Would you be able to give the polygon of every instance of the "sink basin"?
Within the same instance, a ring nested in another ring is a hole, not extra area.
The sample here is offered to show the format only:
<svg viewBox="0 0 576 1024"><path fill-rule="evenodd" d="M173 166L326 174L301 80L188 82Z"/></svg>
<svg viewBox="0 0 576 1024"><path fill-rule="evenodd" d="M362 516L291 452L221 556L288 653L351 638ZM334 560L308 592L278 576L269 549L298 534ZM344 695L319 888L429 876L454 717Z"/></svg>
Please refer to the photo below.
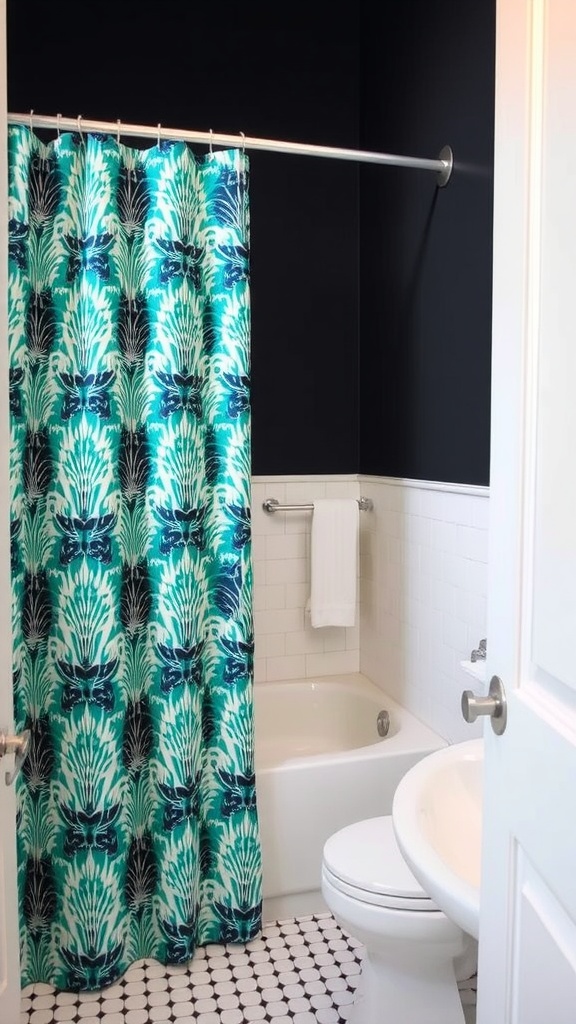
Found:
<svg viewBox="0 0 576 1024"><path fill-rule="evenodd" d="M470 935L478 940L481 849L482 785L484 739L475 739L446 747L427 756L410 769L398 785L393 802L392 816L397 842L414 875L429 896L448 917Z"/></svg>

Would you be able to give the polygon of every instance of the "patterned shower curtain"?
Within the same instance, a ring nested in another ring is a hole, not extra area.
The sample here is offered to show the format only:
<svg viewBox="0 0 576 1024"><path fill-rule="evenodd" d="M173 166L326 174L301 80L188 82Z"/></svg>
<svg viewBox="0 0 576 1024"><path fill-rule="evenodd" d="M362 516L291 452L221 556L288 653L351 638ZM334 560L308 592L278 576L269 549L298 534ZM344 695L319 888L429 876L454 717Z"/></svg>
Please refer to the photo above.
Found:
<svg viewBox="0 0 576 1024"><path fill-rule="evenodd" d="M31 751L20 776L18 824L22 983L44 981L66 990L98 989L111 983L135 960L145 956L172 963L189 961L197 943L248 941L261 925L261 862L254 779L252 686L253 646L250 545L249 319L247 157L234 149L196 158L182 142L136 151L107 136L65 133L46 146L26 127L10 128L10 399L12 423L12 545L15 715L17 728L31 730Z"/></svg>

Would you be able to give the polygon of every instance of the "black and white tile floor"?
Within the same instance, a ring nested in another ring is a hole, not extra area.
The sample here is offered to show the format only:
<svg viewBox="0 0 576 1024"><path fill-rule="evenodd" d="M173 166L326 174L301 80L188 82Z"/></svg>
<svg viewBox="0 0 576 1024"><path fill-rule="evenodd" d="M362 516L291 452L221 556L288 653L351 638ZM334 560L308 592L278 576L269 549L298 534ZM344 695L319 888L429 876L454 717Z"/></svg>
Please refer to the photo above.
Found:
<svg viewBox="0 0 576 1024"><path fill-rule="evenodd" d="M102 991L76 994L57 991L45 984L34 984L22 990L21 1024L198 1024L343 1024L347 1022L361 970L362 946L343 932L329 913L296 918L267 925L259 938L245 945L209 945L199 948L190 964L165 967L152 960L143 960L132 966L119 982ZM472 982L460 987L468 1024L474 1021L475 986Z"/></svg>

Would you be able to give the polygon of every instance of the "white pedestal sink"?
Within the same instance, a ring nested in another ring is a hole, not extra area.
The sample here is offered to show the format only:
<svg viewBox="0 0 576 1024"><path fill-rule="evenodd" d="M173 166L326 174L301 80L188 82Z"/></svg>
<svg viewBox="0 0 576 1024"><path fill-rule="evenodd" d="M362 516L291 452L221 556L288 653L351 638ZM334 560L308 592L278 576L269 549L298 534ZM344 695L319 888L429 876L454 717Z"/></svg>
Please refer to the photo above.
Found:
<svg viewBox="0 0 576 1024"><path fill-rule="evenodd" d="M415 876L429 896L448 917L470 935L478 940L480 880L483 753L484 745L482 738L447 746L427 756L410 769L398 785L393 802L392 817L397 840L404 857Z"/></svg>

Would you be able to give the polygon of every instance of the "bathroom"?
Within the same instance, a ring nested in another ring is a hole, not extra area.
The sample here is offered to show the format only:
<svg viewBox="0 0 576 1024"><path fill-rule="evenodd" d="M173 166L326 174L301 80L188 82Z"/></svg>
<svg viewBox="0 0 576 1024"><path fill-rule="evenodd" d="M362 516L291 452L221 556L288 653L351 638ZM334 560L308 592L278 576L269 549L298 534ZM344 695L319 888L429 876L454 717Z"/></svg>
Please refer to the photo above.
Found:
<svg viewBox="0 0 576 1024"><path fill-rule="evenodd" d="M9 108L156 124L428 156L451 144L459 171L445 191L436 189L432 178L417 171L251 152L252 466L255 641L255 677L258 684L360 672L450 744L481 733L463 721L458 702L467 681L460 664L486 635L492 271L492 196L495 3L390 3L385 12L361 9L354 19L335 16L329 8L312 24L290 12L263 29L255 16L232 7L224 19L207 11L184 14L180 4L166 5L160 32L133 3L99 8L100 24L88 33L78 27L76 5L61 2L50 5L19 2L8 3ZM310 513L267 514L261 507L266 497L297 505L325 497L360 497L369 497L374 510L360 513L360 585L356 627L315 633L307 621ZM206 33L213 48L196 43Z"/></svg>

